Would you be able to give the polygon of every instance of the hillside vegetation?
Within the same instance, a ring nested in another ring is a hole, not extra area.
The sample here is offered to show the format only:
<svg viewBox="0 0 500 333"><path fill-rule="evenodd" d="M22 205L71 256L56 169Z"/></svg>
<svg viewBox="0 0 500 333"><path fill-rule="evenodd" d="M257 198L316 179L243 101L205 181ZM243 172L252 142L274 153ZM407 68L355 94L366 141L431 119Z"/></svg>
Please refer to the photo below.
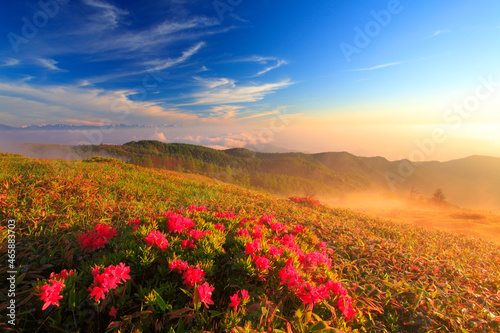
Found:
<svg viewBox="0 0 500 333"><path fill-rule="evenodd" d="M480 156L474 156L447 162L429 162L415 163L407 160L389 161L382 157L360 157L344 152L331 152L315 154L293 153L260 153L241 148L217 150L201 146L185 144L168 144L156 141L146 140L137 142L130 142L123 145L101 145L67 146L40 144L27 144L12 150L31 157L42 158L85 159L93 156L112 157L137 165L204 175L238 185L268 192L282 196L298 195L313 196L327 200L361 192L391 193L401 197L410 197L424 199L431 198L436 189L441 189L450 203L463 207L500 210L500 158Z"/></svg>
<svg viewBox="0 0 500 333"><path fill-rule="evenodd" d="M0 157L0 210L3 263L11 263L7 252L8 220L15 220L16 318L16 332L74 332L191 331L359 332L499 332L500 313L500 248L490 243L461 236L398 225L341 209L331 209L307 197L295 197L288 200L199 176L158 169L147 169L111 159L93 159L86 161L39 160L4 154ZM13 328L7 324L8 284L0 290L1 327L5 330ZM2 265L1 276L6 282L8 267Z"/></svg>

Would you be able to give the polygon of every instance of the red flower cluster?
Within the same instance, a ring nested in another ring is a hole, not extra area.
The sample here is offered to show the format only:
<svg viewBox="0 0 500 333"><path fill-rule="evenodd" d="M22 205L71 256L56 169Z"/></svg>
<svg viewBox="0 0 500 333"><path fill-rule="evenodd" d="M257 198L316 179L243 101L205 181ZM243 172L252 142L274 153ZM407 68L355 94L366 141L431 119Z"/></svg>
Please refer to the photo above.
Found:
<svg viewBox="0 0 500 333"><path fill-rule="evenodd" d="M215 303L211 300L212 292L215 288L210 286L207 281L204 284L200 285L196 288L196 291L198 295L201 302L204 303L206 308L208 309L208 304L212 305Z"/></svg>
<svg viewBox="0 0 500 333"><path fill-rule="evenodd" d="M169 243L165 237L161 232L157 230L158 231L152 231L143 239L151 246L155 243L161 250L165 251Z"/></svg>
<svg viewBox="0 0 500 333"><path fill-rule="evenodd" d="M246 250L245 254L248 255L252 255L257 251L261 249L259 240L253 240L253 242L248 242L245 246L245 250Z"/></svg>
<svg viewBox="0 0 500 333"><path fill-rule="evenodd" d="M338 307L342 312L344 316L347 320L351 320L355 315L358 311L358 310L353 307L352 302L353 301L351 297L341 295L338 300L337 305Z"/></svg>
<svg viewBox="0 0 500 333"><path fill-rule="evenodd" d="M210 231L207 230L203 231L204 232L195 229L191 229L187 234L196 240L198 240L202 237L206 235L210 235Z"/></svg>
<svg viewBox="0 0 500 333"><path fill-rule="evenodd" d="M326 252L326 244L322 242L314 244L321 250L304 253L297 244L295 237L307 230L304 226L298 225L290 232L287 226L278 222L273 222L273 216L265 215L255 223L250 220L245 221L249 224L240 223L240 227L248 229L240 229L237 234L244 237L249 235L247 230L254 230L251 235L254 240L245 244L245 254L251 256L254 263L259 270L264 271L271 268L273 258L280 257L291 252L291 256L279 273L280 285L286 285L291 292L305 304L312 306L331 297L338 297L337 306L349 321L358 312L352 305L352 299L347 295L347 291L340 282L333 281L318 273L317 268L327 271L331 269L332 261ZM261 247L261 241L256 234L267 233L269 230L275 232L268 245ZM237 294L230 297L231 301L230 306L234 307L235 313L240 302Z"/></svg>
<svg viewBox="0 0 500 333"><path fill-rule="evenodd" d="M74 273L73 269L67 272L67 270L63 270L58 274L51 273L48 284L41 286L41 293L34 295L40 296L41 300L45 302L41 310L45 310L48 306L52 305L59 306L59 300L64 297L59 293L65 288L65 284L63 283L68 277Z"/></svg>
<svg viewBox="0 0 500 333"><path fill-rule="evenodd" d="M239 229L237 233L239 237L240 236L243 237L250 236L249 232L245 229Z"/></svg>
<svg viewBox="0 0 500 333"><path fill-rule="evenodd" d="M141 221L139 219L135 218L136 219L130 219L128 223L129 225L133 225L133 231L134 231L138 229L140 224L141 224Z"/></svg>
<svg viewBox="0 0 500 333"><path fill-rule="evenodd" d="M184 217L175 213L166 213L162 215L169 218L170 219L166 222L168 227L171 232L177 233L181 233L186 229L191 229L194 225L194 221L188 217Z"/></svg>
<svg viewBox="0 0 500 333"><path fill-rule="evenodd" d="M104 248L105 244L109 243L109 241L116 236L116 229L109 226L105 224L98 224L93 228L95 229L87 234L82 234L78 239L80 245L85 252L89 251L93 251L99 248Z"/></svg>
<svg viewBox="0 0 500 333"><path fill-rule="evenodd" d="M92 274L94 278L93 284L88 288L90 298L94 297L97 303L100 299L105 299L106 295L109 291L111 289L117 288L119 284L123 283L131 277L127 274L130 272L130 267L126 266L123 262L115 266L111 265L105 268L103 273L101 275L99 266L92 269Z"/></svg>
<svg viewBox="0 0 500 333"><path fill-rule="evenodd" d="M202 269L197 266L196 267L190 266L184 272L182 276L184 280L184 284L190 289L196 285L202 283L205 273Z"/></svg>
<svg viewBox="0 0 500 333"><path fill-rule="evenodd" d="M240 299L237 291L233 296L229 296L231 301L229 305L230 307L234 307L234 312L237 312L237 308L240 304L240 303L242 300L245 304L245 301L249 299L250 297L247 290L243 289L239 291L239 292L241 296L241 301Z"/></svg>
<svg viewBox="0 0 500 333"><path fill-rule="evenodd" d="M181 245L182 248L184 249L188 248L190 249L194 249L198 247L191 239L185 239L187 240L182 240Z"/></svg>
<svg viewBox="0 0 500 333"><path fill-rule="evenodd" d="M215 229L220 231L222 232L227 229L225 228L224 224L217 223L214 227Z"/></svg>
<svg viewBox="0 0 500 333"><path fill-rule="evenodd" d="M203 211L207 211L207 207L205 206L200 206L190 205L188 208L189 211L191 212L196 211L198 212Z"/></svg>
<svg viewBox="0 0 500 333"><path fill-rule="evenodd" d="M208 309L208 304L214 304L211 298L212 292L215 288L210 286L207 282L202 283L204 279L205 272L198 266L189 266L188 263L181 260L174 260L170 262L170 266L171 270L177 269L179 273L183 273L182 277L184 280L184 284L188 286L188 289L197 286L195 289L195 295L197 295L201 301Z"/></svg>
<svg viewBox="0 0 500 333"><path fill-rule="evenodd" d="M234 213L230 212L222 213L221 212L217 212L215 215L215 217L220 218L226 218L230 219L234 218Z"/></svg>
<svg viewBox="0 0 500 333"><path fill-rule="evenodd" d="M187 270L189 266L187 262L180 260L172 260L169 265L171 270L177 269L178 271L178 273L182 273L183 271Z"/></svg>

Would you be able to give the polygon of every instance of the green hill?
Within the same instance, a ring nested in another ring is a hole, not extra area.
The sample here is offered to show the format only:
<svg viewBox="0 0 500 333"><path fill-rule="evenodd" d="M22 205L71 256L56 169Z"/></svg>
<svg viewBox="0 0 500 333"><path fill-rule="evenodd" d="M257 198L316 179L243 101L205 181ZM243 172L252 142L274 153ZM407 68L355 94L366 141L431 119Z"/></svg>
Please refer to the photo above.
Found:
<svg viewBox="0 0 500 333"><path fill-rule="evenodd" d="M273 331L279 332L499 332L500 293L500 248L491 243L462 236L411 228L344 210L325 207L308 198L281 199L271 195L228 184L202 176L134 166L117 160L97 158L85 161L39 160L0 153L0 213L2 246L0 274L6 282L0 291L0 326L5 330L11 328L7 321L14 320L16 332L136 332L234 331L239 332ZM16 303L15 319L8 317L12 298Z"/></svg>
<svg viewBox="0 0 500 333"><path fill-rule="evenodd" d="M256 152L241 148L217 150L201 146L174 143L168 144L156 141L146 140L118 145L63 146L39 144L28 144L17 150L27 156L41 158L85 159L94 156L111 157L123 160L136 165L199 174L249 188L266 191L276 195L285 196L297 195L324 198L338 197L366 191L392 193L402 197L413 196L427 198L431 197L436 189L440 188L446 196L447 201L460 206L493 209L499 210L500 204L500 158L475 156L448 162L427 162L417 163L406 160L390 161L382 157L360 157L344 152L331 152L315 154L295 153L270 153Z"/></svg>

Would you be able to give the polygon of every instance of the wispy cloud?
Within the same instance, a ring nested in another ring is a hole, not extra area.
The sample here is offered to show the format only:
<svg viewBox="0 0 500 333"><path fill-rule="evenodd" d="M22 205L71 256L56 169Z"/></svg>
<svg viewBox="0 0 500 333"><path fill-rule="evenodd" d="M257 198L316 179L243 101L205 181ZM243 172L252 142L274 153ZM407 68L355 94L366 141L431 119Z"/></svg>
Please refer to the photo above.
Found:
<svg viewBox="0 0 500 333"><path fill-rule="evenodd" d="M285 60L274 57L268 57L253 55L254 56L238 58L225 61L223 62L230 63L238 63L253 62L258 63L264 65L268 65L274 63L273 65L267 67L253 75L253 77L259 76L264 74L272 70L280 67L289 63Z"/></svg>
<svg viewBox="0 0 500 333"><path fill-rule="evenodd" d="M43 119L49 123L59 123L61 119L77 119L94 122L101 122L105 119L109 119L115 123L122 123L126 120L133 123L154 123L158 121L162 123L170 122L183 124L197 120L199 117L179 109L163 107L157 103L149 102L134 101L127 98L135 92L128 90L109 90L68 85L40 86L14 83L0 83L0 92L2 112L11 113L20 120L33 119L33 110L37 110L36 116Z"/></svg>
<svg viewBox="0 0 500 333"><path fill-rule="evenodd" d="M268 94L273 93L280 89L285 88L294 83L289 80L285 80L280 82L259 84L237 85L235 80L222 78L220 79L205 79L197 78L197 81L205 88L201 91L193 94L190 97L195 100L194 102L185 104L183 105L206 105L227 104L249 102L253 102L261 100Z"/></svg>
<svg viewBox="0 0 500 333"><path fill-rule="evenodd" d="M393 63L389 63L373 66L374 67L362 68L347 70L350 71L369 71L384 68L399 65L403 64L405 62L391 62Z"/></svg>
<svg viewBox="0 0 500 333"><path fill-rule="evenodd" d="M270 111L261 113L255 114L245 117L239 118L239 120L245 120L257 118L263 117L276 114L280 111L275 110L274 111Z"/></svg>
<svg viewBox="0 0 500 333"><path fill-rule="evenodd" d="M430 36L427 38L433 38L442 34L452 33L451 29L445 29L443 30L438 30L436 31Z"/></svg>
<svg viewBox="0 0 500 333"><path fill-rule="evenodd" d="M187 50L183 51L181 56L177 58L164 60L162 61L156 61L147 63L147 65L153 65L153 67L149 70L157 71L172 67L173 66L177 65L184 62L199 51L202 47L206 45L206 43L204 42L200 42L198 43Z"/></svg>
<svg viewBox="0 0 500 333"><path fill-rule="evenodd" d="M128 12L117 7L111 4L104 1L94 0L83 0L83 3L98 10L98 14L91 17L91 21L93 22L93 28L90 30L101 30L105 29L114 28L118 25L120 18L128 14Z"/></svg>
<svg viewBox="0 0 500 333"><path fill-rule="evenodd" d="M209 111L210 117L214 117L220 119L227 119L234 118L243 107L242 106L234 105L219 105L217 106L213 106Z"/></svg>
<svg viewBox="0 0 500 333"><path fill-rule="evenodd" d="M11 58L7 58L2 65L1 63L0 66L3 67L14 66L20 63L20 61L19 59Z"/></svg>
<svg viewBox="0 0 500 333"><path fill-rule="evenodd" d="M288 63L288 62L284 60L278 60L276 64L273 66L268 67L261 71L260 71L255 75L258 76L262 75L274 69L281 67L283 65L289 64Z"/></svg>
<svg viewBox="0 0 500 333"><path fill-rule="evenodd" d="M105 75L100 76L86 79L81 82L81 85L88 85L92 84L130 76L143 74L149 72L157 72L184 63L188 60L200 50L207 43L203 42L199 42L190 48L182 52L181 56L174 58L152 60L144 62L140 65L143 68L124 72Z"/></svg>
<svg viewBox="0 0 500 333"><path fill-rule="evenodd" d="M58 62L53 59L45 58L36 58L36 59L41 66L54 71L66 71L62 69L56 66L56 65Z"/></svg>

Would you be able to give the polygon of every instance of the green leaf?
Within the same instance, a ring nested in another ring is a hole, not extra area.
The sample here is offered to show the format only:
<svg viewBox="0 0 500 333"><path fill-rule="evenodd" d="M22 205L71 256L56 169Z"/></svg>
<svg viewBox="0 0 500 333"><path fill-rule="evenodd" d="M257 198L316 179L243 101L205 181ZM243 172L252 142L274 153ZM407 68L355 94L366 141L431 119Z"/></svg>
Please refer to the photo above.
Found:
<svg viewBox="0 0 500 333"><path fill-rule="evenodd" d="M182 318L179 318L179 324L178 322L177 332L175 333L185 333L185 332L183 324Z"/></svg>
<svg viewBox="0 0 500 333"><path fill-rule="evenodd" d="M321 321L315 324L311 327L309 329L310 332L314 332L323 330L329 327L328 326L324 321L323 321Z"/></svg>
<svg viewBox="0 0 500 333"><path fill-rule="evenodd" d="M167 307L166 303L156 290L153 289L154 294L156 298L156 303L160 308L163 311L165 311Z"/></svg>

